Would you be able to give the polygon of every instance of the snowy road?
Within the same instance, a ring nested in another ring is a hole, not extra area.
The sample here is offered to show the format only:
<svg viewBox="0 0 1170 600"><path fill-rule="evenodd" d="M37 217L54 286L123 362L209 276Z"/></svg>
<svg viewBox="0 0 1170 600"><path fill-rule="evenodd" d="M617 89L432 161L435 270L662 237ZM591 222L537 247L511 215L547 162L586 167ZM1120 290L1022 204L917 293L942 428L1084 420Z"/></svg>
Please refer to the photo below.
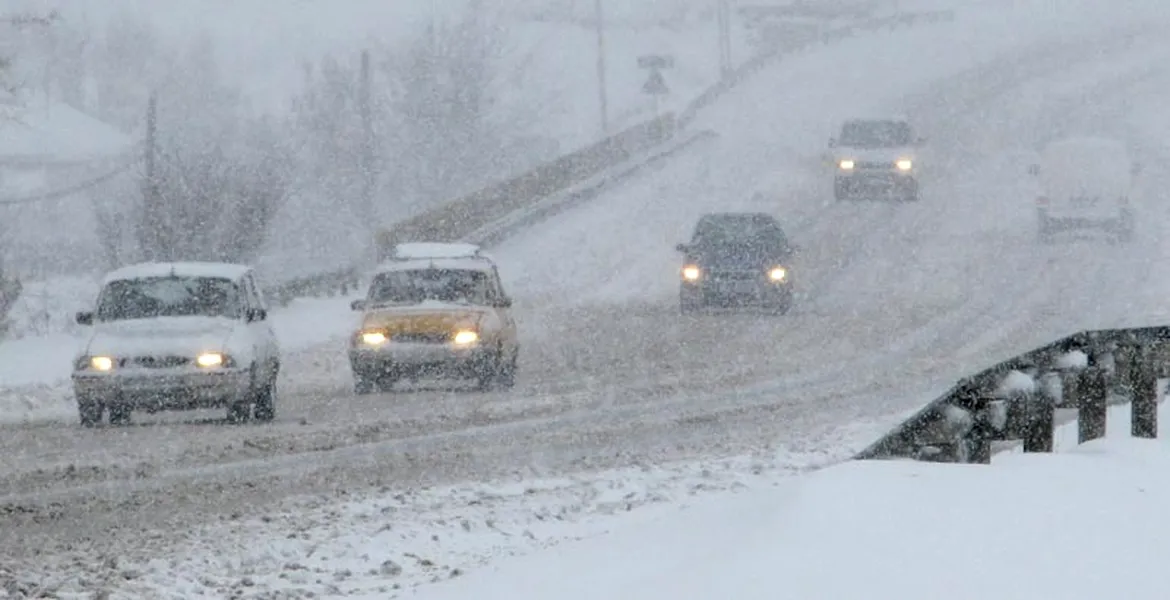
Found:
<svg viewBox="0 0 1170 600"><path fill-rule="evenodd" d="M0 546L12 555L88 540L122 538L144 544L141 527L169 528L263 510L290 495L487 477L530 469L548 472L737 453L780 442L792 448L850 448L838 430L861 419L885 418L918 405L970 367L1045 339L1147 308L1114 301L1100 291L1142 287L1165 243L1144 229L1131 249L1089 240L1047 247L1036 245L1022 155L1059 129L1093 128L1128 135L1125 108L1144 90L1170 89L1170 79L1149 70L1170 56L1170 46L1156 41L1127 47L1078 43L1079 51L1039 49L956 75L954 66L922 60L926 72L882 72L847 60L860 49L891 65L914 61L922 40L896 44L888 39L819 52L760 76L708 118L722 136L647 177L510 240L495 250L517 298L525 347L519 386L510 395L424 391L353 398L341 351L291 356L279 423L239 429L172 418L142 420L153 425L94 431L50 425L4 429L0 438ZM772 192L767 209L781 214L805 251L798 266L803 298L794 314L783 318L736 316L678 317L675 302L677 258L672 251L700 212L742 205L755 185ZM933 169L919 205L826 204L828 176L815 160L835 121L852 113L911 113L932 141ZM1165 187L1170 177L1151 168L1148 185Z"/></svg>

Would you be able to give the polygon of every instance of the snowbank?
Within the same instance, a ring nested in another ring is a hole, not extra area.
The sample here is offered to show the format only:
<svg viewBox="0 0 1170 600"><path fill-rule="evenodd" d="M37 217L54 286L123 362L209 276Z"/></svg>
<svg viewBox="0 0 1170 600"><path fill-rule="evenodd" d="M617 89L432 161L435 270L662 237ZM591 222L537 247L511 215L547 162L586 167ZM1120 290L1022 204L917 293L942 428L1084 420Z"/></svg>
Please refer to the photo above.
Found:
<svg viewBox="0 0 1170 600"><path fill-rule="evenodd" d="M1056 598L1069 600L1123 597L1132 600L1166 597L1159 578L1164 541L1170 533L1170 521L1160 518L1170 500L1170 481L1161 475L1170 469L1170 442L1127 439L1122 426L1115 436L1053 455L1002 454L991 467L899 462L852 462L777 483L774 487L720 498L607 535L513 561L420 590L419 600L512 599L520 589L531 598L607 599L830 598L837 600L962 600ZM1125 410L1112 410L1110 417L1126 426Z"/></svg>

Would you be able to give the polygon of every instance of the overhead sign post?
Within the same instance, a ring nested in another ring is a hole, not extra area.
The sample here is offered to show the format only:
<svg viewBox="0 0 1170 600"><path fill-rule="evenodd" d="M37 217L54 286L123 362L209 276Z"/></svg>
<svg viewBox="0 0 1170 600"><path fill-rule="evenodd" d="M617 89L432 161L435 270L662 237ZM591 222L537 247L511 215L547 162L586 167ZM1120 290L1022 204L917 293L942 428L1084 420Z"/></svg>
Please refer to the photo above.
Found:
<svg viewBox="0 0 1170 600"><path fill-rule="evenodd" d="M653 97L655 117L659 117L660 97L669 94L670 90L663 75L661 70L674 68L674 56L664 55L646 55L638 58L638 67L648 71L648 77L642 88L643 93Z"/></svg>

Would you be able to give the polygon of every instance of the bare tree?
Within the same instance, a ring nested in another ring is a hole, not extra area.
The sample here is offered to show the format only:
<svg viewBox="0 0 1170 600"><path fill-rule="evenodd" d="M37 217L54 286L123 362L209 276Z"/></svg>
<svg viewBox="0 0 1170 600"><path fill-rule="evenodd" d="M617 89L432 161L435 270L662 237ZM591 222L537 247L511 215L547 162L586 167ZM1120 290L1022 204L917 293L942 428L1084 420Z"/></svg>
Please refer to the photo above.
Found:
<svg viewBox="0 0 1170 600"><path fill-rule="evenodd" d="M240 140L225 140L222 145L200 148L171 140L160 142L155 161L154 188L158 203L151 207L144 204L139 214L135 236L140 251L145 258L153 260L186 260L251 261L266 240L270 224L289 193L295 166L289 153L272 137L271 126L253 122ZM227 150L236 141L241 147L232 151ZM121 234L116 224L110 234Z"/></svg>
<svg viewBox="0 0 1170 600"><path fill-rule="evenodd" d="M498 61L503 51L502 37L488 11L475 2L455 21L439 23L404 44L371 48L374 71L370 101L374 133L372 162L378 179L376 197L394 199L369 216L359 204L363 142L359 61L356 55L343 60L329 56L316 65L305 66L305 87L293 102L303 156L322 187L322 198L369 223L387 217L386 205L401 209L404 203L423 204L446 199L492 176L502 144L499 124L492 117L496 110L495 94L500 84Z"/></svg>
<svg viewBox="0 0 1170 600"><path fill-rule="evenodd" d="M175 260L252 261L266 240L272 220L290 192L297 168L285 134L285 123L244 113L240 90L221 78L210 37L204 36L182 52L171 53L167 70L183 76L158 80L156 132L150 152L153 169L143 168L128 178L106 186L93 206L105 258L112 266L132 259ZM140 109L135 128L141 123L144 111Z"/></svg>
<svg viewBox="0 0 1170 600"><path fill-rule="evenodd" d="M397 146L402 151L396 160L411 166L413 195L429 201L448 197L491 176L496 151L501 145L501 133L491 118L496 104L494 95L498 61L503 50L501 35L480 1L472 2L458 21L438 24L414 40L404 53L385 63L387 79L390 83L390 108L397 117L395 130L400 133Z"/></svg>

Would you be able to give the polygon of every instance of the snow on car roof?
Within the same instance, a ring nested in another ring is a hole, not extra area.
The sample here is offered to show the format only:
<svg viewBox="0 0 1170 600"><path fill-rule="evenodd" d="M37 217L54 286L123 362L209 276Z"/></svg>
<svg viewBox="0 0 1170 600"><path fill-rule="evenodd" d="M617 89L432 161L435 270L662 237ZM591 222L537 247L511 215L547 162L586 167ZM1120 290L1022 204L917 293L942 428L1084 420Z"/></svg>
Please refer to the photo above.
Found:
<svg viewBox="0 0 1170 600"><path fill-rule="evenodd" d="M398 260L405 260L427 258L464 258L473 257L481 253L479 245L464 243L413 242L396 244L393 257Z"/></svg>
<svg viewBox="0 0 1170 600"><path fill-rule="evenodd" d="M487 272L492 270L494 263L489 257L481 253L478 257L436 258L421 258L406 260L394 260L383 263L377 267L375 274L380 273L426 269L470 270Z"/></svg>
<svg viewBox="0 0 1170 600"><path fill-rule="evenodd" d="M114 281L175 275L186 277L218 277L233 280L240 278L249 270L249 266L237 264L206 262L151 262L125 266L108 273L105 277L103 283Z"/></svg>

